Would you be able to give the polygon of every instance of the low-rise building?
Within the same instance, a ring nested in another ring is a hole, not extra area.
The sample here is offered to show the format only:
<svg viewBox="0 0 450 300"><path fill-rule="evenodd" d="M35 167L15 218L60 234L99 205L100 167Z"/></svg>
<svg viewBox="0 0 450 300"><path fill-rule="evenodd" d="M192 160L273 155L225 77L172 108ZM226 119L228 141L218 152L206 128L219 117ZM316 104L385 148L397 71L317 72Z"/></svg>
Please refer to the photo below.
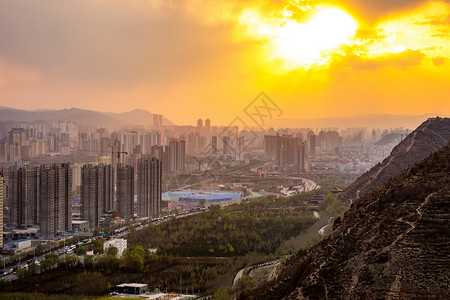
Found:
<svg viewBox="0 0 450 300"><path fill-rule="evenodd" d="M130 283L125 283L116 286L116 291L117 293L128 294L140 295L144 294L148 292L148 284Z"/></svg>
<svg viewBox="0 0 450 300"><path fill-rule="evenodd" d="M21 240L18 240L7 243L4 244L4 248L12 250L16 250L16 251L25 249L31 247L31 240L29 239L25 239Z"/></svg>
<svg viewBox="0 0 450 300"><path fill-rule="evenodd" d="M113 246L117 248L118 250L118 257L121 257L126 249L127 247L127 240L125 239L112 239L114 240L105 241L103 244L104 252L106 252L109 247Z"/></svg>
<svg viewBox="0 0 450 300"><path fill-rule="evenodd" d="M35 238L39 236L38 231L38 227L28 227L30 228L22 229L17 229L5 230L3 233L3 238L4 242L8 242L10 241L27 239L31 238Z"/></svg>
<svg viewBox="0 0 450 300"><path fill-rule="evenodd" d="M89 225L88 221L82 220L72 220L72 232L75 233L80 232L84 232L89 230Z"/></svg>

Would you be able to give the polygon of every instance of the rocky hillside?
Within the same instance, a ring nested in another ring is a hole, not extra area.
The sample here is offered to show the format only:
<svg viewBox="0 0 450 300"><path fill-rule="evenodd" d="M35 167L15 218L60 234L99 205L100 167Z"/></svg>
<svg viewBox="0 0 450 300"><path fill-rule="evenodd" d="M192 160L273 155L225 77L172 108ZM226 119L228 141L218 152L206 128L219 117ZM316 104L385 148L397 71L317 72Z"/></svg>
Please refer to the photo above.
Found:
<svg viewBox="0 0 450 300"><path fill-rule="evenodd" d="M346 213L342 221L336 220L333 233L322 241L319 247L306 258L297 269L297 287L289 294L288 299L450 299L450 145L447 146L406 170L398 176L357 200ZM415 131L416 136L428 130L435 132L435 123L445 121L433 119L428 121ZM411 142L418 140L409 138Z"/></svg>
<svg viewBox="0 0 450 300"><path fill-rule="evenodd" d="M394 148L389 156L366 173L361 176L342 193L341 198L345 201L351 203L368 192L373 191L376 187L394 177L407 168L423 159L431 153L436 151L450 142L450 118L430 118L419 126L417 129L410 134L399 144Z"/></svg>

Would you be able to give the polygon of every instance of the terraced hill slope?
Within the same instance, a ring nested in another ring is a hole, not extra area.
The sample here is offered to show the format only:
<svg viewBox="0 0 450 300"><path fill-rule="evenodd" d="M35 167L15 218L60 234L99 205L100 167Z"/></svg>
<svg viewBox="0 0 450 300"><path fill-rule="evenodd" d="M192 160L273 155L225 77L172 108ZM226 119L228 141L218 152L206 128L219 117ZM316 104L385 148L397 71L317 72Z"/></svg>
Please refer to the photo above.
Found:
<svg viewBox="0 0 450 300"><path fill-rule="evenodd" d="M296 289L289 294L288 299L450 299L450 144L428 157L354 202L341 221L335 222L333 233L322 241L319 247L303 261L298 269L299 280ZM414 145L418 141L417 136L428 130L436 133L435 123L443 120L429 120L416 130L413 137L409 138L410 143L402 146L423 147L424 140L420 140L421 145ZM410 157L416 157L413 153L409 151ZM422 151L428 151L426 146ZM434 141L428 139L429 144Z"/></svg>
<svg viewBox="0 0 450 300"><path fill-rule="evenodd" d="M450 142L450 118L431 118L423 123L392 150L390 156L361 176L342 193L341 198L345 201L351 203L368 192L372 191L381 184L396 176L401 172L412 165L420 161L430 154L436 151Z"/></svg>

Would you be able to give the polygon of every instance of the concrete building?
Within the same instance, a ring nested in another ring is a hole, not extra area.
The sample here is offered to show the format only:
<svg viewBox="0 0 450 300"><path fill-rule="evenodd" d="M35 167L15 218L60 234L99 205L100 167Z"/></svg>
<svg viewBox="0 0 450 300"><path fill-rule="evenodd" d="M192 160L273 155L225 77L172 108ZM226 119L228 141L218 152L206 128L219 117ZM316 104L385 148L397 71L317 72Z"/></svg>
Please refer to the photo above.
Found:
<svg viewBox="0 0 450 300"><path fill-rule="evenodd" d="M159 127L163 125L163 115L158 114L154 114L153 117L153 124L155 127Z"/></svg>
<svg viewBox="0 0 450 300"><path fill-rule="evenodd" d="M31 240L29 239L24 239L22 240L18 240L6 243L5 243L4 247L5 249L16 250L16 251L25 249L31 247Z"/></svg>
<svg viewBox="0 0 450 300"><path fill-rule="evenodd" d="M229 154L231 150L230 140L229 136L223 136L222 139L223 145L222 150L223 148L223 154Z"/></svg>
<svg viewBox="0 0 450 300"><path fill-rule="evenodd" d="M305 159L305 155L306 147L305 143L301 143L299 146L298 155L299 155L298 160L298 172L301 173L306 172Z"/></svg>
<svg viewBox="0 0 450 300"><path fill-rule="evenodd" d="M3 236L3 241L4 243L8 241L24 239L33 239L39 236L38 229L37 227L30 227L26 229L13 229L6 231L4 229Z"/></svg>
<svg viewBox="0 0 450 300"><path fill-rule="evenodd" d="M40 201L39 188L39 174L40 172L38 167L31 167L26 166L18 168L11 167L8 172L8 203L10 210L9 226L27 226L39 224L39 205Z"/></svg>
<svg viewBox="0 0 450 300"><path fill-rule="evenodd" d="M130 294L139 295L146 294L148 291L148 284L129 283L125 283L116 286L116 291L117 293L126 294Z"/></svg>
<svg viewBox="0 0 450 300"><path fill-rule="evenodd" d="M112 246L117 248L118 249L118 253L117 256L120 257L121 257L127 248L127 240L125 239L112 239L114 240L109 240L104 242L103 244L104 252L106 252L108 248Z"/></svg>
<svg viewBox="0 0 450 300"><path fill-rule="evenodd" d="M212 136L211 141L211 146L213 155L214 154L216 154L218 149L217 142L217 136Z"/></svg>
<svg viewBox="0 0 450 300"><path fill-rule="evenodd" d="M4 196L4 178L3 173L0 173L0 250L3 246L3 219Z"/></svg>
<svg viewBox="0 0 450 300"><path fill-rule="evenodd" d="M244 141L245 141L244 137L238 137L236 140L236 160L240 161L244 161Z"/></svg>
<svg viewBox="0 0 450 300"><path fill-rule="evenodd" d="M290 169L298 169L299 157L298 153L299 151L299 147L301 143L301 139L297 137L287 136L277 136L276 143L276 153L275 162L278 167L283 171L287 171Z"/></svg>
<svg viewBox="0 0 450 300"><path fill-rule="evenodd" d="M202 119L198 119L197 122L197 127L198 129L202 129L203 127L203 120Z"/></svg>
<svg viewBox="0 0 450 300"><path fill-rule="evenodd" d="M108 165L104 165L103 170L104 183L103 190L103 212L107 212L115 210L115 200L114 196L115 190L115 175L114 177L115 170L112 164L106 164Z"/></svg>
<svg viewBox="0 0 450 300"><path fill-rule="evenodd" d="M72 172L69 163L61 163L63 164L43 165L40 168L40 175L39 186L40 204L39 223L41 236L54 237L58 231L72 230Z"/></svg>
<svg viewBox="0 0 450 300"><path fill-rule="evenodd" d="M89 222L84 220L72 220L72 232L74 233L88 231L89 229Z"/></svg>
<svg viewBox="0 0 450 300"><path fill-rule="evenodd" d="M89 164L82 167L81 178L81 205L82 203L81 212L81 216L83 220L88 221L89 225L89 228L95 228L99 227L101 215L103 211L103 202L104 194L103 196L105 182L104 181L104 174L103 165L97 165Z"/></svg>
<svg viewBox="0 0 450 300"><path fill-rule="evenodd" d="M184 172L186 168L185 157L186 157L185 142L184 140L173 139L169 141L168 152L168 166L167 171L171 173L175 173Z"/></svg>
<svg viewBox="0 0 450 300"><path fill-rule="evenodd" d="M265 135L264 138L264 148L265 154L269 156L272 156L276 155L276 143L278 135Z"/></svg>
<svg viewBox="0 0 450 300"><path fill-rule="evenodd" d="M312 131L311 130L308 134L309 144L309 156L315 156L316 150L316 137Z"/></svg>
<svg viewBox="0 0 450 300"><path fill-rule="evenodd" d="M146 158L144 159L140 159L138 163L137 178L137 212L139 217L144 217L159 216L161 208L162 179L162 168L161 161L156 158Z"/></svg>
<svg viewBox="0 0 450 300"><path fill-rule="evenodd" d="M129 165L119 164L117 171L117 209L120 217L129 220L134 217L134 171L133 167Z"/></svg>

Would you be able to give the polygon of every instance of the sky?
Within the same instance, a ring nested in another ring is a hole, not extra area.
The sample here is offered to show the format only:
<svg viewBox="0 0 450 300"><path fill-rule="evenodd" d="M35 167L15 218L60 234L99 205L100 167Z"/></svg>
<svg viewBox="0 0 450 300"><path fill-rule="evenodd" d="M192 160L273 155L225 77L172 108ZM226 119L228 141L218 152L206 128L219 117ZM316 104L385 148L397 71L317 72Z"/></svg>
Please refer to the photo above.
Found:
<svg viewBox="0 0 450 300"><path fill-rule="evenodd" d="M428 113L450 115L450 1L402 0L331 0L327 1L307 0L82 0L1 0L0 5L0 106L24 109L58 109L74 107L99 111L120 112L141 109L160 114L177 124L194 124L198 118L210 118L213 124L227 124L242 112L260 92L264 91L283 112L282 118L316 118L379 114L418 115Z"/></svg>

